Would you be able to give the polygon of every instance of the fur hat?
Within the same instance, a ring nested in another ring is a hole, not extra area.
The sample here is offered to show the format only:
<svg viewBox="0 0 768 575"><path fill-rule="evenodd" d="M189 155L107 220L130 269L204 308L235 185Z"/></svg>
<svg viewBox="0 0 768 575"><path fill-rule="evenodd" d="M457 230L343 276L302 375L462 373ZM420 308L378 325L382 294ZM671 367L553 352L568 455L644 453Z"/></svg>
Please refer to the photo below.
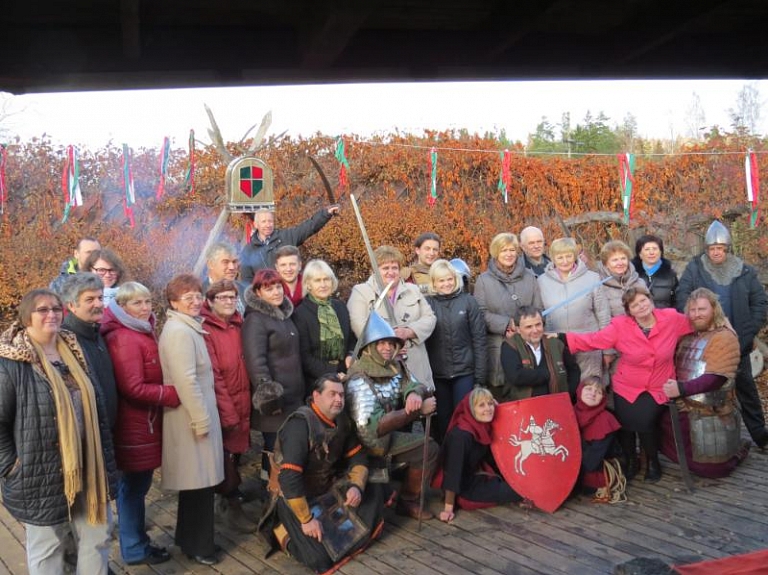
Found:
<svg viewBox="0 0 768 575"><path fill-rule="evenodd" d="M257 385L252 397L252 403L255 410L260 414L265 416L276 415L282 412L283 404L283 395L284 391L283 387L280 383L265 379L262 379Z"/></svg>

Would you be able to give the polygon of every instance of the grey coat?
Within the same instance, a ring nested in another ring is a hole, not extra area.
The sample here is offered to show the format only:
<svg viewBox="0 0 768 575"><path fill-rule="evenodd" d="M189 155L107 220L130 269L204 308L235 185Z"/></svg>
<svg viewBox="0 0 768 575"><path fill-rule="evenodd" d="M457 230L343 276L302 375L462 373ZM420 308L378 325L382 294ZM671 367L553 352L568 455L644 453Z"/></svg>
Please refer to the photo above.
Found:
<svg viewBox="0 0 768 575"><path fill-rule="evenodd" d="M567 279L562 279L553 263L548 265L544 274L538 277L538 281L543 305L545 309L549 308L590 287L595 287L592 291L553 311L546 319L546 330L553 332L568 332L583 333L596 331L608 325L611 317L609 305L599 285L600 277L596 272L590 271L582 261L578 259L576 268ZM574 354L581 371L581 377L594 376L600 377L602 372L602 351L594 351Z"/></svg>
<svg viewBox="0 0 768 575"><path fill-rule="evenodd" d="M489 261L488 270L479 276L475 285L474 296L484 314L488 335L487 343L488 353L488 382L491 387L501 387L505 385L505 379L500 360L500 349L504 339L504 335L510 319L514 317L520 306L533 306L542 310L542 302L536 276L526 268L523 257L518 257L514 268L510 274L505 274L498 269L494 260Z"/></svg>
<svg viewBox="0 0 768 575"><path fill-rule="evenodd" d="M204 331L199 319L174 311L167 311L167 319L159 340L159 351L164 384L174 386L182 404L177 408L165 408L163 422L162 475L161 488L173 490L191 490L215 486L224 480L224 458L221 428L214 389L214 378L211 363L203 335Z"/></svg>
<svg viewBox="0 0 768 575"><path fill-rule="evenodd" d="M396 317L392 326L411 328L417 337L408 341L406 348L408 369L415 378L430 389L434 389L433 377L425 342L433 332L437 319L433 311L417 285L400 281L397 290L396 299L393 306ZM373 275L367 282L354 286L347 303L352 329L359 340L362 334L370 311L379 295L379 290ZM385 320L389 319L386 307L382 305L377 311Z"/></svg>

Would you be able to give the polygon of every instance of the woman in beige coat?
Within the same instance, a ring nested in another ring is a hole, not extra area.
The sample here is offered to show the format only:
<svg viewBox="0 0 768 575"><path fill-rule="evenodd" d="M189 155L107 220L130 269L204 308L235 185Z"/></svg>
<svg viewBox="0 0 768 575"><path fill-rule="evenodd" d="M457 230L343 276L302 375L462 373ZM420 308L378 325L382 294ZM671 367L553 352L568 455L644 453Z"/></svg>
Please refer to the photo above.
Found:
<svg viewBox="0 0 768 575"><path fill-rule="evenodd" d="M434 389L433 377L425 342L434 330L437 320L435 314L418 287L414 284L402 281L400 273L404 263L404 257L398 249L391 246L379 246L374 253L379 271L385 285L394 284L388 293L396 318L389 318L387 308L383 305L377 310L380 315L393 325L396 336L405 341L406 366L413 376L431 390ZM347 303L352 330L359 339L362 335L370 312L381 292L373 275L371 276L368 281L354 286Z"/></svg>
<svg viewBox="0 0 768 575"><path fill-rule="evenodd" d="M224 480L222 433L215 397L213 371L203 336L204 332L200 317L203 300L201 281L192 275L184 274L174 277L166 288L166 295L172 309L168 311L166 322L159 340L159 353L165 384L175 387L181 403L179 408L165 410L163 422L162 489L179 490L177 521L174 541L189 558L203 565L212 565L218 562L214 540L214 487Z"/></svg>

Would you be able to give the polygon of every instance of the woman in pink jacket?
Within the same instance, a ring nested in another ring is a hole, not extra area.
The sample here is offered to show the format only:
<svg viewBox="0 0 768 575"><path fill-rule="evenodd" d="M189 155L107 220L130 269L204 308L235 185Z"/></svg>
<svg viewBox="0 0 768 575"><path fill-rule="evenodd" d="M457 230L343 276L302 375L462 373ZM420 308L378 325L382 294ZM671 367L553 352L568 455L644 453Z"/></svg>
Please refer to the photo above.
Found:
<svg viewBox="0 0 768 575"><path fill-rule="evenodd" d="M612 381L614 393L614 412L621 425L620 439L625 456L625 473L628 480L635 476L639 468L637 456L635 434L639 435L640 443L646 455L645 481L656 482L661 478L661 470L658 458L658 419L663 412L667 399L662 386L667 380L675 378L674 354L679 338L691 332L692 328L686 316L672 309L655 309L650 293L644 286L628 288L622 297L622 303L627 315L614 317L606 328L592 333L567 333L566 340L571 353L615 348L620 354Z"/></svg>

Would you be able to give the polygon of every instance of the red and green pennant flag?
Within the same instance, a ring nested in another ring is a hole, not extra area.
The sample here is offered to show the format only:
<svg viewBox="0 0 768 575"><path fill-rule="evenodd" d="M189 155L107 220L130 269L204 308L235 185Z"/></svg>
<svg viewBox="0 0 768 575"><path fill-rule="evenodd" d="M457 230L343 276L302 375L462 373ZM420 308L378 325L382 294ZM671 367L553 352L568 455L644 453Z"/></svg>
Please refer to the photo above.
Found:
<svg viewBox="0 0 768 575"><path fill-rule="evenodd" d="M156 193L156 199L158 200L162 198L164 192L170 154L170 142L168 137L164 137L164 139L160 155L159 164L159 181Z"/></svg>
<svg viewBox="0 0 768 575"><path fill-rule="evenodd" d="M619 162L619 181L622 194L622 202L624 214L624 221L628 224L632 215L632 197L634 180L633 176L635 168L635 157L632 153L617 154Z"/></svg>
<svg viewBox="0 0 768 575"><path fill-rule="evenodd" d="M123 144L123 150L122 163L124 186L124 213L128 220L131 228L135 227L134 213L132 207L136 203L135 196L135 192L132 168L132 161L130 149L127 144Z"/></svg>
<svg viewBox="0 0 768 575"><path fill-rule="evenodd" d="M511 156L509 150L507 149L501 152L502 166L497 187L497 188L502 194L504 199L504 203L508 204L508 195L511 178Z"/></svg>
<svg viewBox="0 0 768 575"><path fill-rule="evenodd" d="M751 229L755 227L759 219L759 201L760 187L759 172L756 155L752 150L748 150L745 159L745 174L747 193L747 198L751 205L750 224Z"/></svg>
<svg viewBox="0 0 768 575"><path fill-rule="evenodd" d="M8 192L6 176L7 156L7 148L5 144L1 144L0 147L0 215L6 216L5 205L8 199Z"/></svg>
<svg viewBox="0 0 768 575"><path fill-rule="evenodd" d="M66 154L62 176L62 191L65 205L62 223L66 223L72 207L83 206L83 200L79 182L79 164L77 148L72 145L67 147Z"/></svg>
<svg viewBox="0 0 768 575"><path fill-rule="evenodd" d="M188 193L194 193L195 160L195 145L194 130L190 130L188 143L189 151L189 162L187 171L185 175L184 184L184 188L190 192Z"/></svg>
<svg viewBox="0 0 768 575"><path fill-rule="evenodd" d="M431 206L435 206L437 199L437 151L435 147L430 149L429 155L431 167L431 173L430 194L428 198L428 204Z"/></svg>
<svg viewBox="0 0 768 575"><path fill-rule="evenodd" d="M335 157L339 163L339 189L348 187L349 183L348 178L348 172L350 168L348 160L345 154L345 143L343 137L339 136L336 142Z"/></svg>

